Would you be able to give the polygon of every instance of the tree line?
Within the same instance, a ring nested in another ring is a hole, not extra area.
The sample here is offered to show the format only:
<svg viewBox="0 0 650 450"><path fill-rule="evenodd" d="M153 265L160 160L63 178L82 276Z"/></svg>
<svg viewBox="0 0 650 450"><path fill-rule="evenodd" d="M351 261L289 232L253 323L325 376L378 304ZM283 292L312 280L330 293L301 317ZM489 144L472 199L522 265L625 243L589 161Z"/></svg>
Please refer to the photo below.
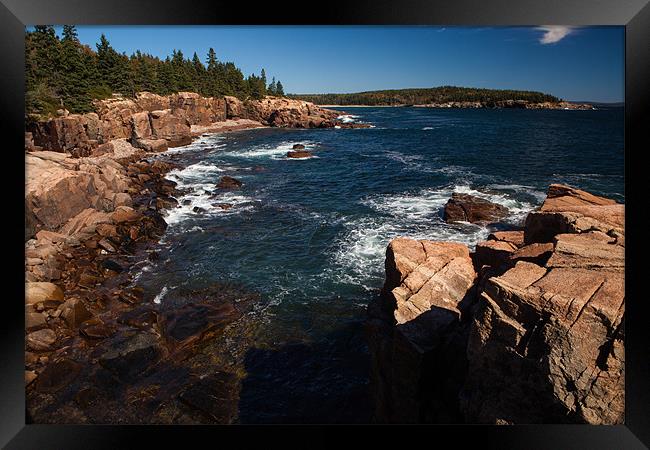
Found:
<svg viewBox="0 0 650 450"><path fill-rule="evenodd" d="M508 100L524 100L535 103L542 102L555 102L560 101L557 97L539 92L532 91L502 90L460 87L452 86L440 86L442 87L371 91L355 93L335 94L297 94L288 96L322 105L365 105L369 106L392 105L409 105L454 102L492 102Z"/></svg>
<svg viewBox="0 0 650 450"><path fill-rule="evenodd" d="M283 84L274 78L268 85L265 71L245 77L240 69L232 62L223 62L219 60L214 49L210 47L204 63L194 51L192 58L186 58L180 50L176 50L164 60L138 50L129 56L112 48L107 38L102 34L95 50L80 43L75 25L64 25L60 39L53 26L42 25L26 32L25 45L26 113L44 116L54 115L58 109L64 108L73 113L83 113L92 111L92 100L110 97L118 93L127 97L134 97L137 92L147 91L161 95L167 95L182 91L196 92L206 97L230 95L243 99L250 98L259 99L266 95L284 96Z"/></svg>

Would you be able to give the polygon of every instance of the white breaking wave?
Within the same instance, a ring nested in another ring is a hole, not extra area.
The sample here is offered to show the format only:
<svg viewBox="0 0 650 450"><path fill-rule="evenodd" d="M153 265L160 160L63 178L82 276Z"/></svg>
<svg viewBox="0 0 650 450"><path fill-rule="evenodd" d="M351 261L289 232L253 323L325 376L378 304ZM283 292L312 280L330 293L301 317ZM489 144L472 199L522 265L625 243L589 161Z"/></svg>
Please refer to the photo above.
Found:
<svg viewBox="0 0 650 450"><path fill-rule="evenodd" d="M247 204L251 208L253 200L243 195L226 192L215 191L215 185L218 181L221 173L227 170L223 168L212 164L201 162L180 169L176 169L169 172L165 177L177 183L177 188L181 190L188 190L188 193L177 198L178 206L164 212L165 221L170 226L178 224L191 217L212 216L219 214L234 214L250 208L243 208L238 205ZM221 203L228 203L234 206L229 209L224 209L217 205ZM191 231L203 231L194 227Z"/></svg>
<svg viewBox="0 0 650 450"><path fill-rule="evenodd" d="M312 151L319 143L300 141L294 142L284 142L276 146L260 146L238 153L237 156L248 158L270 157L273 159L279 159L286 158L287 152L292 151L295 144L301 144L305 146L305 151Z"/></svg>
<svg viewBox="0 0 650 450"><path fill-rule="evenodd" d="M471 194L507 207L510 214L504 221L515 224L521 222L527 213L534 209L535 205L511 198L507 193L478 191L466 185L456 185L440 189L426 189L414 194L408 193L373 196L365 199L361 203L383 214L379 216L370 216L352 220L346 223L346 230L337 242L333 257L337 273L337 279L344 283L364 285L368 289L376 288L383 278L383 264L388 243L396 237L405 237L437 241L460 242L473 249L476 243L486 239L491 230L485 226L467 223L445 223L442 219L442 210L453 192ZM369 280L369 272L373 278Z"/></svg>
<svg viewBox="0 0 650 450"><path fill-rule="evenodd" d="M190 144L185 146L170 148L161 154L176 154L197 151L203 151L224 148L227 144L221 143L226 137L222 135L208 135L204 136L201 136Z"/></svg>
<svg viewBox="0 0 650 450"><path fill-rule="evenodd" d="M349 123L356 122L359 117L360 116L349 114L345 114L343 115L339 115L336 119L344 123Z"/></svg>

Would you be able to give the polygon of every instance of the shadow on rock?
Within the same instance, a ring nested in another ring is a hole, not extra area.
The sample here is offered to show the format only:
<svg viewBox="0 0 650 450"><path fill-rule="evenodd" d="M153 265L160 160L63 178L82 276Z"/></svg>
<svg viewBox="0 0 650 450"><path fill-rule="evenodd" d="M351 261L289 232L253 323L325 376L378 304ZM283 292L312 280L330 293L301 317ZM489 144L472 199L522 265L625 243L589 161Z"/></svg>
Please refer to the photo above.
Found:
<svg viewBox="0 0 650 450"><path fill-rule="evenodd" d="M288 343L276 349L250 348L245 356L245 368L247 375L242 384L239 406L240 423L370 423L370 401L368 383L369 355L363 335L362 322L358 321L344 326L316 342L298 342Z"/></svg>

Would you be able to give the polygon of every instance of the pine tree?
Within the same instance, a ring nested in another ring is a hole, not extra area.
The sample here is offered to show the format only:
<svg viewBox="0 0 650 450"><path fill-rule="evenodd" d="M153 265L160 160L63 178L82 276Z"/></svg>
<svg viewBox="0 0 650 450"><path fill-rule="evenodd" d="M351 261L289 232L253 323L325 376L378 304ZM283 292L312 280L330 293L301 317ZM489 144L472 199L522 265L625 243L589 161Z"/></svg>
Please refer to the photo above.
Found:
<svg viewBox="0 0 650 450"><path fill-rule="evenodd" d="M205 86L206 70L199 58L196 52L194 52L192 60L193 76L193 90L198 93L205 96L209 95L206 91Z"/></svg>
<svg viewBox="0 0 650 450"><path fill-rule="evenodd" d="M284 91L282 83L278 80L276 86L276 95L281 96L285 96Z"/></svg>
<svg viewBox="0 0 650 450"><path fill-rule="evenodd" d="M163 60L137 50L130 56L114 50L104 34L95 45L96 51L79 42L76 27L65 24L60 40L52 26L36 26L33 31L25 31L26 112L44 115L52 115L63 106L73 113L92 111L92 100L110 97L114 93L131 96L143 90L162 95L167 95L184 90L193 91L205 96L233 95L242 98L263 98L265 94L283 95L282 85L274 79L267 87L266 69L261 69L260 76L253 74L246 78L233 62L222 63L218 60L214 49L210 48L204 65L195 52L190 60L185 58L179 49Z"/></svg>
<svg viewBox="0 0 650 450"><path fill-rule="evenodd" d="M277 93L277 84L275 78L276 77L273 77L271 82L268 87L267 90L270 95L276 95Z"/></svg>
<svg viewBox="0 0 650 450"><path fill-rule="evenodd" d="M88 69L82 53L82 47L78 39L75 26L71 25L64 25L63 30L61 44L61 67L65 74L63 78L61 96L63 100L64 107L69 110L80 112L88 112L92 110L91 103L92 99L89 94L90 84Z"/></svg>

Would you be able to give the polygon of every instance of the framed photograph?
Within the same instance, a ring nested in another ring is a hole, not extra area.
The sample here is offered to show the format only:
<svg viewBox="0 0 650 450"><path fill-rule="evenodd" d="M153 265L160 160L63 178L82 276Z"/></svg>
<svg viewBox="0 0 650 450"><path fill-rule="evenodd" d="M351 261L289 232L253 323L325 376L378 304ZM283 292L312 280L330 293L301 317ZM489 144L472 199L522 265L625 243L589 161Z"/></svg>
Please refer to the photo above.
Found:
<svg viewBox="0 0 650 450"><path fill-rule="evenodd" d="M12 223L5 279L11 294L5 302L0 443L7 448L130 448L146 444L186 445L190 438L268 442L340 443L339 431L361 431L372 440L404 446L403 435L492 448L642 449L650 445L649 348L643 296L643 192L643 150L650 147L647 137L650 7L642 0L606 4L588 0L565 2L351 2L310 9L296 2L260 5L226 2L94 2L1 0L2 98Z"/></svg>

